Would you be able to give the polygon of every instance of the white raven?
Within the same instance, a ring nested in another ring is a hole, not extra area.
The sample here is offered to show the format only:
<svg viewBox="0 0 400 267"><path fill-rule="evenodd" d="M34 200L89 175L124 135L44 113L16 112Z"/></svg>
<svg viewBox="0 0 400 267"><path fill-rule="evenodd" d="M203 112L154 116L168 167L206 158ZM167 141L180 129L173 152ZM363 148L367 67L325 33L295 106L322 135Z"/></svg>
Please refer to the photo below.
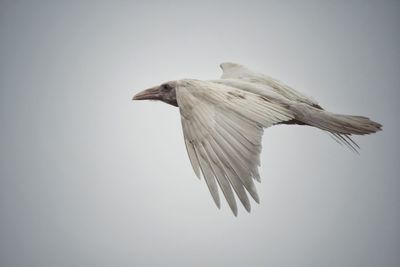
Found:
<svg viewBox="0 0 400 267"><path fill-rule="evenodd" d="M217 183L221 189L233 213L237 216L237 209L234 191L248 212L251 206L246 191L259 203L259 199L253 179L260 181L258 169L260 163L261 141L263 133L263 129L278 124L292 124L313 126L328 132L339 142L356 151L359 147L349 136L354 135L361 135L374 133L380 130L382 125L362 116L344 115L327 112L313 99L304 95L283 83L268 76L254 72L241 65L233 63L221 63L223 74L220 80L203 81L192 79L186 79L167 82L139 93L134 96L133 100L158 100L179 107L186 148L195 173L200 178L201 172L216 204L220 208L220 202Z"/></svg>

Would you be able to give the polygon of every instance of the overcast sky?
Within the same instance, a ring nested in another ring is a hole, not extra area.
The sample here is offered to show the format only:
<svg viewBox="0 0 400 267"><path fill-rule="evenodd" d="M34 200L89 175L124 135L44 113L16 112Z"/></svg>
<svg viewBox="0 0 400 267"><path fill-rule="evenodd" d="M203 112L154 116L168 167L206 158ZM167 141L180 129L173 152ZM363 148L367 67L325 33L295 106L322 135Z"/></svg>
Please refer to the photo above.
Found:
<svg viewBox="0 0 400 267"><path fill-rule="evenodd" d="M400 266L400 159L399 125L400 105L400 1L150 1L3 1L0 7L0 267L27 266L279 266ZM261 201L260 206L253 202L250 215L240 206L238 218L234 217L224 201L220 211L215 206L204 181L196 179L185 151L178 109L162 103L144 101L132 102L131 97L139 91L166 81L183 78L214 79L222 75L218 65L224 61L234 61L279 79L317 100L326 109L336 112L367 116L383 124L383 131L371 136L354 138L362 148L359 156L337 144L323 131L299 126L281 126L268 129L264 133L261 169L262 183L257 185Z"/></svg>

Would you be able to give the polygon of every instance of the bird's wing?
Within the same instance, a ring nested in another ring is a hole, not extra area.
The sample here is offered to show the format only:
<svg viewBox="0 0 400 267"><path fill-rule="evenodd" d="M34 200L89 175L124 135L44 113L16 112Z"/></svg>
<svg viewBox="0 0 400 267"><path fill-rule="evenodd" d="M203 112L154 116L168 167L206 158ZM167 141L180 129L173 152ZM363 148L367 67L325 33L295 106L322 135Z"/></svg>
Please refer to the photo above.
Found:
<svg viewBox="0 0 400 267"><path fill-rule="evenodd" d="M212 80L212 82L223 84L264 96L272 101L279 102L289 105L293 102L299 102L307 104L317 108L322 109L316 101L309 97L307 97L279 81L273 79L267 76L261 74L257 74L249 70L245 67L241 65L233 63L222 63L220 66L223 71L221 79L217 80ZM331 137L340 144L344 145L353 151L357 153L360 148L356 142L348 135L343 134L331 133Z"/></svg>
<svg viewBox="0 0 400 267"><path fill-rule="evenodd" d="M223 72L221 79L235 79L242 80L253 83L261 85L268 87L267 90L272 90L286 98L293 101L300 102L308 104L312 106L318 106L317 101L312 98L301 93L280 81L266 75L257 73L250 70L244 66L236 63L225 62L220 64L220 66Z"/></svg>
<svg viewBox="0 0 400 267"><path fill-rule="evenodd" d="M180 110L185 143L189 157L195 173L200 178L201 171L216 204L220 208L220 201L218 191L218 184L234 214L237 215L237 208L233 189L248 212L250 210L250 203L245 190L246 189L257 203L259 199L252 177L259 180L258 167L260 163L261 141L264 127L268 127L278 122L285 121L293 117L285 107L267 100L258 95L228 86L210 82L191 80L181 80L176 89L177 100Z"/></svg>

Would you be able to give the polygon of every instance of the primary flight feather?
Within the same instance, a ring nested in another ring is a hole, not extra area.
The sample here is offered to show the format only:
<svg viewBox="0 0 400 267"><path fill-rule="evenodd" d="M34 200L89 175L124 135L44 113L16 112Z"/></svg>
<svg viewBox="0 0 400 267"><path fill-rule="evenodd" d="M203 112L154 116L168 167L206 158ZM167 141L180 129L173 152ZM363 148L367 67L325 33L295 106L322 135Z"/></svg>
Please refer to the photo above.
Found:
<svg viewBox="0 0 400 267"><path fill-rule="evenodd" d="M135 95L133 100L159 100L174 106L179 107L185 143L189 158L194 171L198 177L203 176L215 203L220 208L219 186L233 213L237 215L236 195L247 211L250 211L250 202L247 193L259 204L259 199L253 179L260 181L258 169L260 165L261 142L264 128L279 124L292 124L313 126L328 132L337 141L356 151L359 147L349 136L354 135L361 135L373 133L381 130L381 125L363 116L341 115L325 111L315 100L268 76L254 72L241 65L233 63L223 63L219 66L224 70L221 79L206 81L187 79L167 82L155 87L143 91Z"/></svg>

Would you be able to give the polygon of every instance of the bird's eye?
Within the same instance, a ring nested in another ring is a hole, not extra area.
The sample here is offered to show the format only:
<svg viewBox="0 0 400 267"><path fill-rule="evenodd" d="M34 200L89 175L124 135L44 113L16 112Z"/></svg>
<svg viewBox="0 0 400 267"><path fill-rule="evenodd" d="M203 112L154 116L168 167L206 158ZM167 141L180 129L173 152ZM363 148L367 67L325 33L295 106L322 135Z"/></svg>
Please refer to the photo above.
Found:
<svg viewBox="0 0 400 267"><path fill-rule="evenodd" d="M171 90L171 86L168 84L164 84L161 86L163 91L167 91Z"/></svg>

